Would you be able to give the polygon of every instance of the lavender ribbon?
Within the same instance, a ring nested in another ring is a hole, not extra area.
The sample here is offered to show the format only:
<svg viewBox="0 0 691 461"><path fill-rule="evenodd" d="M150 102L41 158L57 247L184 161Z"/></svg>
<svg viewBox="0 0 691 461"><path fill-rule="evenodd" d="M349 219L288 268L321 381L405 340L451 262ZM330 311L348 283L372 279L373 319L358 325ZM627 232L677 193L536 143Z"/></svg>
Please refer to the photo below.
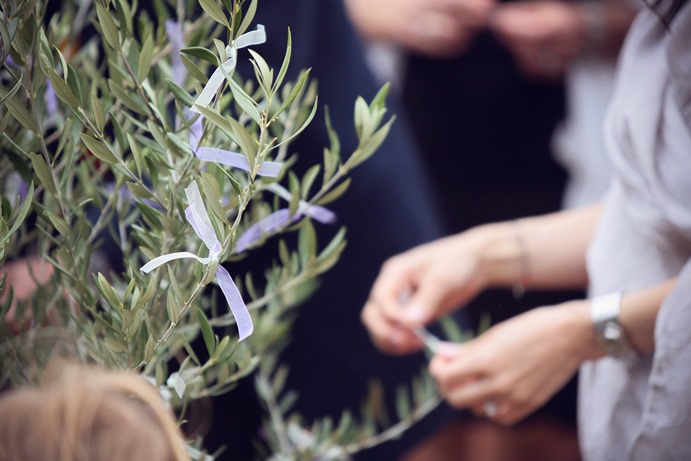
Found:
<svg viewBox="0 0 691 461"><path fill-rule="evenodd" d="M290 223L297 221L301 216L297 213L291 218L289 209L286 208L277 210L266 217L258 221L252 225L240 236L236 242L235 249L235 253L241 253L245 251L255 242L261 239L263 235L270 234L279 228Z"/></svg>
<svg viewBox="0 0 691 461"><path fill-rule="evenodd" d="M200 160L214 162L251 172L251 168L247 159L244 155L237 153L217 148L207 147L200 147L196 149L195 154ZM278 162L264 161L261 165L258 171L258 176L277 177L279 174L283 165L282 163Z"/></svg>
<svg viewBox="0 0 691 461"><path fill-rule="evenodd" d="M154 258L140 269L143 273L148 273L162 265L174 260L189 258L194 259L203 264L209 264L213 262L218 262L222 252L222 246L215 233L212 226L196 181L192 181L185 191L188 200L189 206L185 211L186 218L198 236L209 250L209 257L201 257L189 252L176 252ZM216 274L216 279L224 295L237 324L239 332L239 340L242 341L253 333L253 322L240 293L227 270L219 263Z"/></svg>
<svg viewBox="0 0 691 461"><path fill-rule="evenodd" d="M203 129L202 121L204 117L200 115L190 126L189 144L199 160L218 163L247 171L251 171L248 160L241 154L217 148L207 147L199 147ZM167 36L171 44L171 55L173 80L179 85L183 85L186 74L186 70L179 55L180 50L183 44L182 40L183 32L178 22L169 20L165 24ZM240 37L235 42L236 49L265 41L265 34L263 26L258 26L258 29ZM281 173L282 162L263 162L258 172L259 176L276 177ZM205 104L200 104L201 95L195 104L207 105L210 100ZM218 88L219 84L213 88L212 96ZM218 68L215 72L223 73ZM200 113L192 107L192 111ZM232 67L236 67L233 62Z"/></svg>
<svg viewBox="0 0 691 461"><path fill-rule="evenodd" d="M237 51L242 48L263 43L266 41L266 33L263 25L258 25L256 30L245 33L232 42L226 49L226 53L228 56L228 60L215 70L191 109L194 112L201 113L195 106L207 107L225 79L225 75L231 73L237 65Z"/></svg>
<svg viewBox="0 0 691 461"><path fill-rule="evenodd" d="M324 207L316 205L311 205L301 199L298 206L298 214L308 216L315 220L324 224L330 224L335 222L337 217L335 213ZM290 202L292 198L290 192L289 192L279 184L273 183L268 186L267 189L289 202Z"/></svg>
<svg viewBox="0 0 691 461"><path fill-rule="evenodd" d="M311 205L306 202L301 200L298 206L297 212L291 218L289 209L285 208L280 209L274 212L250 226L238 239L235 246L234 253L241 253L247 250L253 244L259 240L265 235L270 235L278 229L282 227L296 222L304 216L308 216L316 221L326 224L334 223L336 219L336 214L325 207L315 205ZM276 183L268 185L267 189L288 201L291 201L291 194L284 188Z"/></svg>

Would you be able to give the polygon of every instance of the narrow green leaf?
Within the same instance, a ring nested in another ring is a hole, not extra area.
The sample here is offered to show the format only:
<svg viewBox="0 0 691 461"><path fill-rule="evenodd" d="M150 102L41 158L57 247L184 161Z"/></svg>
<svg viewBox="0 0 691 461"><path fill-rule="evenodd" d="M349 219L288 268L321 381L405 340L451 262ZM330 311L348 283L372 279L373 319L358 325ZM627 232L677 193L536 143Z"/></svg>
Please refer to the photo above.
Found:
<svg viewBox="0 0 691 461"><path fill-rule="evenodd" d="M173 324L177 324L180 318L181 308L180 304L176 297L170 294L170 291L167 297L166 309L168 316L170 320Z"/></svg>
<svg viewBox="0 0 691 461"><path fill-rule="evenodd" d="M250 26L255 16L257 8L257 0L252 0L249 7L245 13L241 24L237 32L238 37L244 33Z"/></svg>
<svg viewBox="0 0 691 461"><path fill-rule="evenodd" d="M365 101L362 97L358 97L355 104L354 111L354 123L358 139L362 139L365 128L368 124L367 121L369 118L369 107Z"/></svg>
<svg viewBox="0 0 691 461"><path fill-rule="evenodd" d="M181 53L181 59L185 68L190 75L197 81L202 85L208 83L208 78L204 72L187 56Z"/></svg>
<svg viewBox="0 0 691 461"><path fill-rule="evenodd" d="M70 227L64 219L51 212L47 210L44 210L43 214L48 217L53 226L62 236L67 237L70 235Z"/></svg>
<svg viewBox="0 0 691 461"><path fill-rule="evenodd" d="M111 79L112 80L108 80L109 87L114 96L129 109L139 114L140 115L147 116L148 114L142 101L140 96L135 93L129 93L125 90L118 83Z"/></svg>
<svg viewBox="0 0 691 461"><path fill-rule="evenodd" d="M90 94L90 101L91 111L95 122L100 134L102 134L105 127L106 122L106 118L104 108L96 93L96 89L93 89Z"/></svg>
<svg viewBox="0 0 691 461"><path fill-rule="evenodd" d="M118 17L120 24L120 29L125 35L133 30L132 16L133 17L132 11L127 1L119 0L115 0Z"/></svg>
<svg viewBox="0 0 691 461"><path fill-rule="evenodd" d="M303 123L300 128L291 134L288 138L284 139L278 144L274 147L279 147L284 144L288 143L294 139L298 136L307 128L314 118L316 114L318 106L318 98L316 98L311 111L307 118Z"/></svg>
<svg viewBox="0 0 691 461"><path fill-rule="evenodd" d="M135 139L127 132L127 139L134 158L135 164L139 177L143 176L142 175L142 171L144 164L144 160L142 151L139 146Z"/></svg>
<svg viewBox="0 0 691 461"><path fill-rule="evenodd" d="M66 67L67 70L65 79L67 83L76 97L80 106L82 103L82 92L81 83L77 72L74 67L68 64Z"/></svg>
<svg viewBox="0 0 691 461"><path fill-rule="evenodd" d="M215 177L209 173L205 172L201 172L200 177L199 177L203 192L206 199L206 203L209 208L216 217L224 222L224 223L229 225L221 204L221 189ZM215 229L219 235L222 235L221 229ZM214 224L213 219L211 224Z"/></svg>
<svg viewBox="0 0 691 461"><path fill-rule="evenodd" d="M295 84L286 98L278 110L273 116L275 118L289 107L294 102L298 95L302 92L305 85L310 75L311 69L305 69L307 70L302 70Z"/></svg>
<svg viewBox="0 0 691 461"><path fill-rule="evenodd" d="M261 115L254 101L232 78L227 78L230 84L231 90L235 100L245 113L251 117L257 124L261 125Z"/></svg>
<svg viewBox="0 0 691 461"><path fill-rule="evenodd" d="M207 120L212 123L233 138L232 133L232 129L228 119L226 118L217 111L211 107L203 107L197 105L196 107Z"/></svg>
<svg viewBox="0 0 691 461"><path fill-rule="evenodd" d="M411 406L410 401L407 390L403 387L399 387L397 390L396 403L396 409L398 417L401 420L405 419L410 416L411 410Z"/></svg>
<svg viewBox="0 0 691 461"><path fill-rule="evenodd" d="M384 84L370 104L370 110L372 111L376 109L386 109L386 99L389 93L390 89L390 83L388 82Z"/></svg>
<svg viewBox="0 0 691 461"><path fill-rule="evenodd" d="M14 216L11 216L9 222L12 223L10 228L0 240L0 246L4 244L19 228L23 222L32 206L33 202L34 185L32 181L28 192L20 208L14 210Z"/></svg>
<svg viewBox="0 0 691 461"><path fill-rule="evenodd" d="M289 67L290 61L292 54L292 36L290 28L288 28L288 33L287 44L283 62L282 63L281 67L274 83L273 92L275 92L282 84Z"/></svg>
<svg viewBox="0 0 691 461"><path fill-rule="evenodd" d="M115 338L110 337L106 337L104 341L107 348L111 351L117 353L127 353L127 348L124 342Z"/></svg>
<svg viewBox="0 0 691 461"><path fill-rule="evenodd" d="M199 3L204 11L211 17L218 22L224 26L228 27L228 22L227 18L225 14L219 5L215 0L199 0Z"/></svg>
<svg viewBox="0 0 691 461"><path fill-rule="evenodd" d="M215 66L219 66L219 60L216 54L209 50L205 48L201 47L187 47L181 49L180 53L198 58L208 62Z"/></svg>
<svg viewBox="0 0 691 461"><path fill-rule="evenodd" d="M188 107L192 107L195 101L195 100L186 90L176 83L170 79L166 79L170 89L173 94L179 102Z"/></svg>
<svg viewBox="0 0 691 461"><path fill-rule="evenodd" d="M0 55L0 62L6 62L7 57L9 54L11 47L11 42L9 30L5 24L4 20L0 20L0 50L2 50L2 55Z"/></svg>
<svg viewBox="0 0 691 461"><path fill-rule="evenodd" d="M119 44L119 39L118 30L114 20L110 12L105 9L100 2L95 2L99 24L100 24L103 36L107 44L113 49L117 49Z"/></svg>
<svg viewBox="0 0 691 461"><path fill-rule="evenodd" d="M131 182L127 182L126 184L128 188L133 195L138 198L147 200L152 198L152 194L148 189L144 187L139 184Z"/></svg>
<svg viewBox="0 0 691 461"><path fill-rule="evenodd" d="M34 153L29 154L33 169L37 177L40 184L50 193L54 196L58 194L49 168L43 157Z"/></svg>
<svg viewBox="0 0 691 461"><path fill-rule="evenodd" d="M60 155L67 145L72 139L72 132L73 118L67 118L63 127L63 132L60 138L56 151L56 155ZM63 175L64 179L67 175Z"/></svg>
<svg viewBox="0 0 691 461"><path fill-rule="evenodd" d="M303 177L301 188L301 196L306 199L309 195L310 190L316 178L320 171L321 167L319 164L316 164L311 167Z"/></svg>
<svg viewBox="0 0 691 461"><path fill-rule="evenodd" d="M79 104L75 95L68 84L59 76L55 70L51 69L47 69L47 75L58 98L73 110L77 110Z"/></svg>
<svg viewBox="0 0 691 461"><path fill-rule="evenodd" d="M273 85L273 70L269 66L262 56L250 49L249 52L253 58L252 60L252 64L254 68L256 77L264 91L269 94L271 93Z"/></svg>
<svg viewBox="0 0 691 461"><path fill-rule="evenodd" d="M8 99L14 97L14 96L22 86L23 68L20 70L20 74L15 84L9 92L5 92L5 89L0 90L3 95L0 99L0 104L2 104Z"/></svg>
<svg viewBox="0 0 691 461"><path fill-rule="evenodd" d="M361 145L353 154L346 164L347 164L348 168L353 168L371 157L381 145L388 135L391 126L395 120L393 116L385 125L378 130Z"/></svg>
<svg viewBox="0 0 691 461"><path fill-rule="evenodd" d="M27 108L24 102L20 100L19 95L16 94L12 97L7 99L5 103L9 113L23 126L27 129L35 133L39 133L39 127ZM6 96L4 90L0 90L0 96Z"/></svg>
<svg viewBox="0 0 691 461"><path fill-rule="evenodd" d="M205 314L201 309L197 309L197 315L205 345L210 356L213 356L216 348L216 341L210 324Z"/></svg>
<svg viewBox="0 0 691 461"><path fill-rule="evenodd" d="M127 141L124 135L124 132L120 123L114 115L113 113L110 113L110 118L120 150L120 152L126 152L128 147Z"/></svg>
<svg viewBox="0 0 691 461"><path fill-rule="evenodd" d="M324 197L317 202L317 205L325 205L335 200L345 193L349 186L351 182L351 178L347 178L345 181L341 182L338 186L328 193L324 195Z"/></svg>
<svg viewBox="0 0 691 461"><path fill-rule="evenodd" d="M298 247L302 269L309 267L310 262L314 260L315 258L317 246L315 229L310 219L307 219L305 223L301 228L299 232Z"/></svg>
<svg viewBox="0 0 691 461"><path fill-rule="evenodd" d="M153 39L150 34L144 41L139 57L137 73L137 77L139 82L143 82L146 78L151 68L153 53Z"/></svg>
<svg viewBox="0 0 691 461"><path fill-rule="evenodd" d="M96 280L99 291L111 308L118 309L120 305L120 298L104 276L99 272L96 277Z"/></svg>
<svg viewBox="0 0 691 461"><path fill-rule="evenodd" d="M256 140L249 133L245 127L236 120L231 118L227 120L231 127L236 143L239 145L242 152L247 158L249 163L252 168L254 167L258 144Z"/></svg>
<svg viewBox="0 0 691 461"><path fill-rule="evenodd" d="M172 151L176 151L183 155L193 156L193 152L190 146L181 139L175 134L169 131L166 135L166 144Z"/></svg>
<svg viewBox="0 0 691 461"><path fill-rule="evenodd" d="M115 164L120 161L107 145L93 137L85 133L81 133L81 138L84 143L92 154L100 160L110 164Z"/></svg>

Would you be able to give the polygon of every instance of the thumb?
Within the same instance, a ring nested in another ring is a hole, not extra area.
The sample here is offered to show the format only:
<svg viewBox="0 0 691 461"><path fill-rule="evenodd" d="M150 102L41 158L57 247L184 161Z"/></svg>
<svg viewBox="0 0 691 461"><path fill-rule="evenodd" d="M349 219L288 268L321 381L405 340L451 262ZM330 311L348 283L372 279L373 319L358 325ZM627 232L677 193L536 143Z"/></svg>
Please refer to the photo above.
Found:
<svg viewBox="0 0 691 461"><path fill-rule="evenodd" d="M403 320L408 326L413 327L423 325L430 323L437 318L440 312L444 295L437 284L427 282L421 284L405 306L403 314Z"/></svg>

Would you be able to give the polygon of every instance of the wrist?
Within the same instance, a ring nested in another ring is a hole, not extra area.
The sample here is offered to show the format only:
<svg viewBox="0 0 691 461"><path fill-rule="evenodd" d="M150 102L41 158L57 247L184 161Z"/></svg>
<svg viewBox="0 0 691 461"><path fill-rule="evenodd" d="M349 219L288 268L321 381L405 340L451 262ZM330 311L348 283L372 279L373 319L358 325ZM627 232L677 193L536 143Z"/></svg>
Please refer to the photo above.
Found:
<svg viewBox="0 0 691 461"><path fill-rule="evenodd" d="M619 291L608 295L596 297L590 300L589 311L597 344L602 354L620 358L628 361L633 359L636 353L620 320L620 315L622 295Z"/></svg>
<svg viewBox="0 0 691 461"><path fill-rule="evenodd" d="M590 312L590 300L578 300L565 303L554 308L560 310L560 318L564 320L563 326L562 335L568 342L568 353L577 358L579 363L583 363L590 360L596 360L607 355L600 345L593 324Z"/></svg>
<svg viewBox="0 0 691 461"><path fill-rule="evenodd" d="M483 225L469 231L469 237L472 241L476 249L476 254L480 269L480 276L485 286L504 287L514 287L518 286L522 288L528 277L528 255L522 230L518 222L507 222L502 223Z"/></svg>

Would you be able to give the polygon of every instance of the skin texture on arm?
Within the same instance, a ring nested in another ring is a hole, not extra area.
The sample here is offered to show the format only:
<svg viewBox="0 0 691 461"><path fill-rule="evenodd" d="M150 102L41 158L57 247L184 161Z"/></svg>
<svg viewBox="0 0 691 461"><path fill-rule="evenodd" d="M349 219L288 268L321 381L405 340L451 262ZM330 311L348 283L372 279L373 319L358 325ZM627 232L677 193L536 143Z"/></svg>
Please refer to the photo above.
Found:
<svg viewBox="0 0 691 461"><path fill-rule="evenodd" d="M375 344L384 351L396 354L407 354L418 350L423 346L409 328L428 323L466 303L482 290L491 287L511 287L518 283L531 288L564 288L585 287L587 280L585 265L585 252L601 212L600 205L512 222L484 225L460 234L420 246L388 260L383 266L375 282L361 316ZM404 307L401 297L411 294Z"/></svg>
<svg viewBox="0 0 691 461"><path fill-rule="evenodd" d="M524 418L541 406L569 381L583 362L602 358L605 354L597 341L590 314L590 300L578 300L551 307L538 308L496 325L481 336L467 344L450 346L432 360L429 370L437 381L440 391L449 403L458 408L471 408L476 414L483 414L483 406L487 401L495 402L499 411L491 418L502 424L512 424ZM655 319L663 301L674 287L675 279L639 291L625 294L622 300L620 320L630 342L639 353L653 352Z"/></svg>
<svg viewBox="0 0 691 461"><path fill-rule="evenodd" d="M374 2L369 0L344 0L350 17L359 32L365 39L373 41L389 41L415 52L433 56L450 56L462 52L479 29L485 27L495 4L495 0L379 0Z"/></svg>

